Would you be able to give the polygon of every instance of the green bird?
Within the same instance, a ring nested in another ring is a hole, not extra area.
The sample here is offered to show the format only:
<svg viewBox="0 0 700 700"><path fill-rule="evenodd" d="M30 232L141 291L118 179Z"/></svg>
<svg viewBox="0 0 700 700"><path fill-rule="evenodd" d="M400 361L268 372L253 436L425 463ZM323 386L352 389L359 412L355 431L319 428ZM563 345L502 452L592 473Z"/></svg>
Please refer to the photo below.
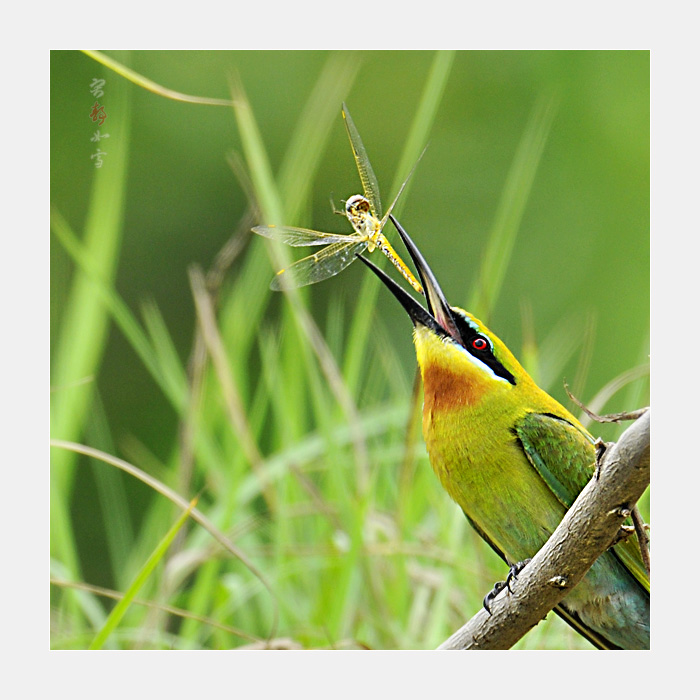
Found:
<svg viewBox="0 0 700 700"><path fill-rule="evenodd" d="M592 436L571 413L536 385L503 342L470 313L448 304L429 266L400 224L391 216L418 270L427 303L427 310L376 266L359 256L391 291L405 309L414 325L413 338L424 387L423 432L431 466L448 494L459 505L476 531L512 569L509 578L544 545L595 470L596 453ZM554 610L599 649L648 649L650 641L650 584L636 537L622 541L599 557L582 580Z"/></svg>

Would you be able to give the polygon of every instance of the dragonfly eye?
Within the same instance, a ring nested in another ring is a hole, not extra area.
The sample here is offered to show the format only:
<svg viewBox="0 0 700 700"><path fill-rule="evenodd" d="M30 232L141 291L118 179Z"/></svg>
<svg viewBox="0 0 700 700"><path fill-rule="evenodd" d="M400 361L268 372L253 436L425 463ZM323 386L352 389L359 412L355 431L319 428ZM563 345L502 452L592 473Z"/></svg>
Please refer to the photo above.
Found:
<svg viewBox="0 0 700 700"><path fill-rule="evenodd" d="M347 200L345 208L347 213L365 213L370 211L370 205L368 200L361 195L354 195Z"/></svg>

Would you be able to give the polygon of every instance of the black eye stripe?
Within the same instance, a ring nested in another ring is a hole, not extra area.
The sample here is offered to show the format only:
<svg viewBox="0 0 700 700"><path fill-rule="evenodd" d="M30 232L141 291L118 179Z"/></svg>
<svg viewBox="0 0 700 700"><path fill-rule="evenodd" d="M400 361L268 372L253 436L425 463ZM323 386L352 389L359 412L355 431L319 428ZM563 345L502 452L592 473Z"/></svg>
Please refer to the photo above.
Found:
<svg viewBox="0 0 700 700"><path fill-rule="evenodd" d="M505 379L514 386L516 383L514 377L493 354L493 346L491 340L473 327L471 323L460 311L453 309L453 317L458 330L462 339L462 344L467 351L489 367L496 375ZM479 347L480 341L484 341L484 347Z"/></svg>

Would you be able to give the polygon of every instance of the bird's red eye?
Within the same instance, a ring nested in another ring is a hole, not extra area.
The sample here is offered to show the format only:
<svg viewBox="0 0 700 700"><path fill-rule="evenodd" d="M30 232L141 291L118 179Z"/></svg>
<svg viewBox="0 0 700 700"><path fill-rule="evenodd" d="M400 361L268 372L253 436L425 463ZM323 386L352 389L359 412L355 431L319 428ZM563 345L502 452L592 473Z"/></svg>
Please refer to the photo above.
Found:
<svg viewBox="0 0 700 700"><path fill-rule="evenodd" d="M488 344L485 339L481 337L476 337L472 342L472 346L475 350L479 351L483 351L488 348Z"/></svg>

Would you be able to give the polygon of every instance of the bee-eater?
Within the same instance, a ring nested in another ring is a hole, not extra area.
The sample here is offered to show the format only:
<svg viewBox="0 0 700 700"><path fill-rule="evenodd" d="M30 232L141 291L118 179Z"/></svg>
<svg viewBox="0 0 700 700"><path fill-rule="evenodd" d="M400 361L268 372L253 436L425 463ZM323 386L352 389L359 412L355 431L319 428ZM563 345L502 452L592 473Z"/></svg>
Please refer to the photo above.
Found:
<svg viewBox="0 0 700 700"><path fill-rule="evenodd" d="M502 341L471 314L459 308L449 306L429 266L402 226L391 216L420 274L427 305L427 310L381 270L362 258L401 303L414 324L413 338L424 387L423 432L431 466L448 494L460 507L478 533L511 568L530 558L544 545L595 470L596 453L592 436L569 411L537 386ZM641 558L636 538L629 538L602 554L580 582L554 610L595 646L602 649L648 649L650 636L649 578Z"/></svg>

